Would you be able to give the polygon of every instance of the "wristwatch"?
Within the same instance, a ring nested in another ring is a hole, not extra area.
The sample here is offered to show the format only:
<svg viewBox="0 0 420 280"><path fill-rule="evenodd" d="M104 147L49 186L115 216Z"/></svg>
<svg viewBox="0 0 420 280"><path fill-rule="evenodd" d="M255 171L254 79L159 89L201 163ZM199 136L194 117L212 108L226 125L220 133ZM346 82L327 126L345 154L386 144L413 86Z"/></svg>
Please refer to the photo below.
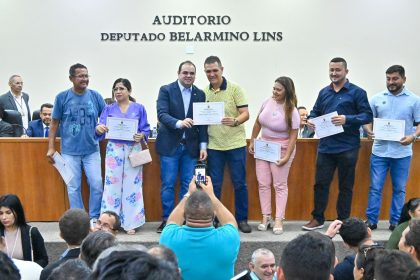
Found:
<svg viewBox="0 0 420 280"><path fill-rule="evenodd" d="M234 121L234 125L235 127L239 125L239 123L238 119L235 118Z"/></svg>
<svg viewBox="0 0 420 280"><path fill-rule="evenodd" d="M416 142L417 137L415 133L413 135L412 133L413 139L412 143Z"/></svg>

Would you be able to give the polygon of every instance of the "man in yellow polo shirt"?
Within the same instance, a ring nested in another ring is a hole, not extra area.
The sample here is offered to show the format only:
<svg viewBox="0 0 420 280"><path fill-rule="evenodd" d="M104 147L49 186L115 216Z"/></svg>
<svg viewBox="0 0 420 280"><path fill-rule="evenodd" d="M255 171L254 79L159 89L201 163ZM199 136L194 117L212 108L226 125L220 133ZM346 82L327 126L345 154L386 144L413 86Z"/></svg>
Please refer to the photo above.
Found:
<svg viewBox="0 0 420 280"><path fill-rule="evenodd" d="M249 114L247 101L243 90L237 85L226 80L223 76L223 67L219 58L215 56L211 56L205 59L204 66L205 72L210 84L204 91L206 95L206 101L211 102L224 102L225 116L222 120L222 124L218 125L209 125L208 130L209 139L208 146L208 172L212 180L216 196L220 199L221 195L221 187L223 182L225 162L227 161L235 194L235 217L238 223L238 228L245 233L250 233L252 230L247 222L248 216L248 194L246 180L246 140L245 129L243 123L249 119Z"/></svg>

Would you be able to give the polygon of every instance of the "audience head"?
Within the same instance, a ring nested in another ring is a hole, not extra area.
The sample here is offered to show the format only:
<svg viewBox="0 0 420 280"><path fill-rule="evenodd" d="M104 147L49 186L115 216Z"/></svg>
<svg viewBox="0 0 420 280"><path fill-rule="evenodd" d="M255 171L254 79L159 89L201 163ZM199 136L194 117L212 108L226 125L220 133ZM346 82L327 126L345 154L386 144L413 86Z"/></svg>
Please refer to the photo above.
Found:
<svg viewBox="0 0 420 280"><path fill-rule="evenodd" d="M393 65L386 70L386 84L387 88L392 94L396 94L402 91L403 88L406 81L405 72L405 70L403 66L399 65Z"/></svg>
<svg viewBox="0 0 420 280"><path fill-rule="evenodd" d="M83 241L81 245L80 252L80 258L85 261L90 268L92 268L94 263L99 255L106 249L113 246L117 246L117 241L114 235L108 232L104 231L95 231L97 232L90 233Z"/></svg>
<svg viewBox="0 0 420 280"><path fill-rule="evenodd" d="M69 259L54 269L48 278L48 280L85 280L89 279L92 271L86 264L83 260L77 259Z"/></svg>
<svg viewBox="0 0 420 280"><path fill-rule="evenodd" d="M420 220L418 219L414 219L410 221L409 225L403 232L400 240L398 245L399 249L400 250L406 252L411 255L416 262L420 264Z"/></svg>
<svg viewBox="0 0 420 280"><path fill-rule="evenodd" d="M276 266L274 254L270 250L263 248L259 248L253 252L249 266L250 271L251 271L257 275L258 279L263 280L272 280L274 275L276 271Z"/></svg>
<svg viewBox="0 0 420 280"><path fill-rule="evenodd" d="M403 223L411 219L412 218L420 218L420 198L412 198L406 203L405 203L402 209L399 222L397 223L399 224Z"/></svg>
<svg viewBox="0 0 420 280"><path fill-rule="evenodd" d="M14 74L16 75L12 75L9 79L9 83L10 89L13 94L17 95L21 93L23 88L23 81L21 76Z"/></svg>
<svg viewBox="0 0 420 280"><path fill-rule="evenodd" d="M131 279L142 280L176 280L180 279L179 274L175 268L164 261L158 259L146 252L140 251L114 251L107 257L99 260L97 265L92 275L92 279L121 280Z"/></svg>
<svg viewBox="0 0 420 280"><path fill-rule="evenodd" d="M18 227L26 225L26 221L24 212L23 207L17 195L11 194L7 194L0 197L0 229Z"/></svg>
<svg viewBox="0 0 420 280"><path fill-rule="evenodd" d="M69 70L69 78L70 80L73 84L73 88L76 92L81 93L86 89L89 83L89 78L88 71L87 67L79 63L72 65Z"/></svg>
<svg viewBox="0 0 420 280"><path fill-rule="evenodd" d="M128 98L129 101L135 102L136 100L131 96L132 88L131 84L129 80L124 78L119 78L113 83L112 90L112 99L117 101L118 102L124 101Z"/></svg>
<svg viewBox="0 0 420 280"><path fill-rule="evenodd" d="M45 125L49 126L51 122L51 118L53 105L49 103L44 103L46 104L42 104L40 110L40 117L42 121Z"/></svg>
<svg viewBox="0 0 420 280"><path fill-rule="evenodd" d="M184 215L187 225L193 227L208 227L212 222L214 218L214 208L210 198L206 192L200 190L196 190L198 191L193 192L185 204L184 211Z"/></svg>
<svg viewBox="0 0 420 280"><path fill-rule="evenodd" d="M384 251L384 247L378 244L371 245L361 245L355 257L353 273L355 280L361 280L359 279L368 280L374 280L374 272L375 260L377 255Z"/></svg>
<svg viewBox="0 0 420 280"><path fill-rule="evenodd" d="M340 85L346 81L346 76L348 73L347 64L346 60L340 57L336 57L331 60L329 64L329 74L332 84L336 85Z"/></svg>
<svg viewBox="0 0 420 280"><path fill-rule="evenodd" d="M195 80L196 71L196 67L195 66L191 61L188 60L183 62L179 65L178 72L178 80L181 84L182 86L186 88L190 88L193 84Z"/></svg>
<svg viewBox="0 0 420 280"><path fill-rule="evenodd" d="M14 280L18 280L21 279L21 274L20 276L19 270L13 262L7 255L7 254L1 251L0 252L0 279Z"/></svg>
<svg viewBox="0 0 420 280"><path fill-rule="evenodd" d="M101 230L109 232L115 235L117 233L121 226L121 222L119 216L115 212L111 211L104 211L97 220L95 225L94 230L95 231Z"/></svg>
<svg viewBox="0 0 420 280"><path fill-rule="evenodd" d="M68 210L60 217L59 222L60 235L65 241L69 245L77 246L81 244L84 238L89 234L90 228L90 219L88 214L84 210L80 209L73 208Z"/></svg>
<svg viewBox="0 0 420 280"><path fill-rule="evenodd" d="M342 224L339 232L344 242L351 247L355 248L360 246L360 244L371 236L371 232L364 221L358 218L352 217L351 218L345 219Z"/></svg>
<svg viewBox="0 0 420 280"><path fill-rule="evenodd" d="M299 236L288 243L283 251L277 275L279 279L284 279L288 280L301 279L324 280L332 278L331 272L332 272L335 260L335 249L332 240L328 237L318 232L310 232Z"/></svg>
<svg viewBox="0 0 420 280"><path fill-rule="evenodd" d="M163 260L171 264L176 268L178 268L178 261L176 256L174 252L169 248L163 245L156 245L151 247L150 247L147 252L158 259Z"/></svg>
<svg viewBox="0 0 420 280"><path fill-rule="evenodd" d="M403 252L396 250L384 250L384 252L377 256L375 260L375 264L374 273L376 280L393 280L404 279L409 275L410 271L417 267L416 263L410 255L405 252Z"/></svg>

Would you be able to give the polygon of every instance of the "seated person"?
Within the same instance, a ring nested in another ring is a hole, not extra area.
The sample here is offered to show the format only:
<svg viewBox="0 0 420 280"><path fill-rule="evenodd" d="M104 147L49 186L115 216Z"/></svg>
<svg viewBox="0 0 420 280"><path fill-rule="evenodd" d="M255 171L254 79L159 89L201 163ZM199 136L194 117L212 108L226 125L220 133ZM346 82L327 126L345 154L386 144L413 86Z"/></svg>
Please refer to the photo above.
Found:
<svg viewBox="0 0 420 280"><path fill-rule="evenodd" d="M298 135L299 138L314 138L315 132L315 131L307 126L307 121L308 113L306 107L302 106L300 106L297 108L300 116L300 125Z"/></svg>
<svg viewBox="0 0 420 280"><path fill-rule="evenodd" d="M263 248L259 248L253 252L249 266L249 271L245 271L239 274L230 280L236 279L234 280L275 280L277 279L275 274L276 272L275 256L270 250Z"/></svg>
<svg viewBox="0 0 420 280"><path fill-rule="evenodd" d="M412 259L410 255L404 252L399 251L395 250L384 250L382 254L378 255L375 260L374 275L374 279L379 280L401 280L406 278L412 270L416 268L417 266L416 262Z"/></svg>
<svg viewBox="0 0 420 280"><path fill-rule="evenodd" d="M420 218L420 198L411 198L403 207L398 224L398 225L392 233L386 245L386 249L398 249L398 244L401 238L403 232L408 226L410 220L414 218Z"/></svg>
<svg viewBox="0 0 420 280"><path fill-rule="evenodd" d="M22 137L44 137L48 138L49 128L51 121L51 117L53 105L48 103L44 103L46 104L41 105L40 114L40 119L29 122L29 125L25 135L22 135ZM59 130L57 130L57 135L59 138Z"/></svg>
<svg viewBox="0 0 420 280"><path fill-rule="evenodd" d="M97 220L93 228L93 231L97 231L101 230L106 231L114 235L117 233L121 226L121 222L119 216L115 212L111 211L104 211Z"/></svg>
<svg viewBox="0 0 420 280"><path fill-rule="evenodd" d="M399 243L399 249L400 251L404 251L411 255L413 259L417 262L417 265L420 265L420 220L415 219L410 221L409 226L403 231L400 242Z"/></svg>
<svg viewBox="0 0 420 280"><path fill-rule="evenodd" d="M12 137L14 136L14 132L13 127L12 125L2 120L4 115L4 108L2 104L0 104L0 137Z"/></svg>
<svg viewBox="0 0 420 280"><path fill-rule="evenodd" d="M59 267L63 263L67 260L72 259L78 258L80 254L80 247L85 237L88 236L90 229L90 219L88 214L84 210L76 208L74 208L66 211L61 217L58 224L60 232L60 237L67 243L67 248L59 260L55 262L50 264L42 270L40 280L47 280L55 268Z"/></svg>

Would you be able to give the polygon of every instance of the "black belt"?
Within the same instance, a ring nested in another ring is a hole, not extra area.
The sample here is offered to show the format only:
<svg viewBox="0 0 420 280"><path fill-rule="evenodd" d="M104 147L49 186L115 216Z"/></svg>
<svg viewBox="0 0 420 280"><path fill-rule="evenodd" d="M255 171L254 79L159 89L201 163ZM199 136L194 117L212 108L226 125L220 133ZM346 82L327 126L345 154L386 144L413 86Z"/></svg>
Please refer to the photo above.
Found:
<svg viewBox="0 0 420 280"><path fill-rule="evenodd" d="M180 144L185 145L186 145L186 140L184 137L182 140L181 138Z"/></svg>

